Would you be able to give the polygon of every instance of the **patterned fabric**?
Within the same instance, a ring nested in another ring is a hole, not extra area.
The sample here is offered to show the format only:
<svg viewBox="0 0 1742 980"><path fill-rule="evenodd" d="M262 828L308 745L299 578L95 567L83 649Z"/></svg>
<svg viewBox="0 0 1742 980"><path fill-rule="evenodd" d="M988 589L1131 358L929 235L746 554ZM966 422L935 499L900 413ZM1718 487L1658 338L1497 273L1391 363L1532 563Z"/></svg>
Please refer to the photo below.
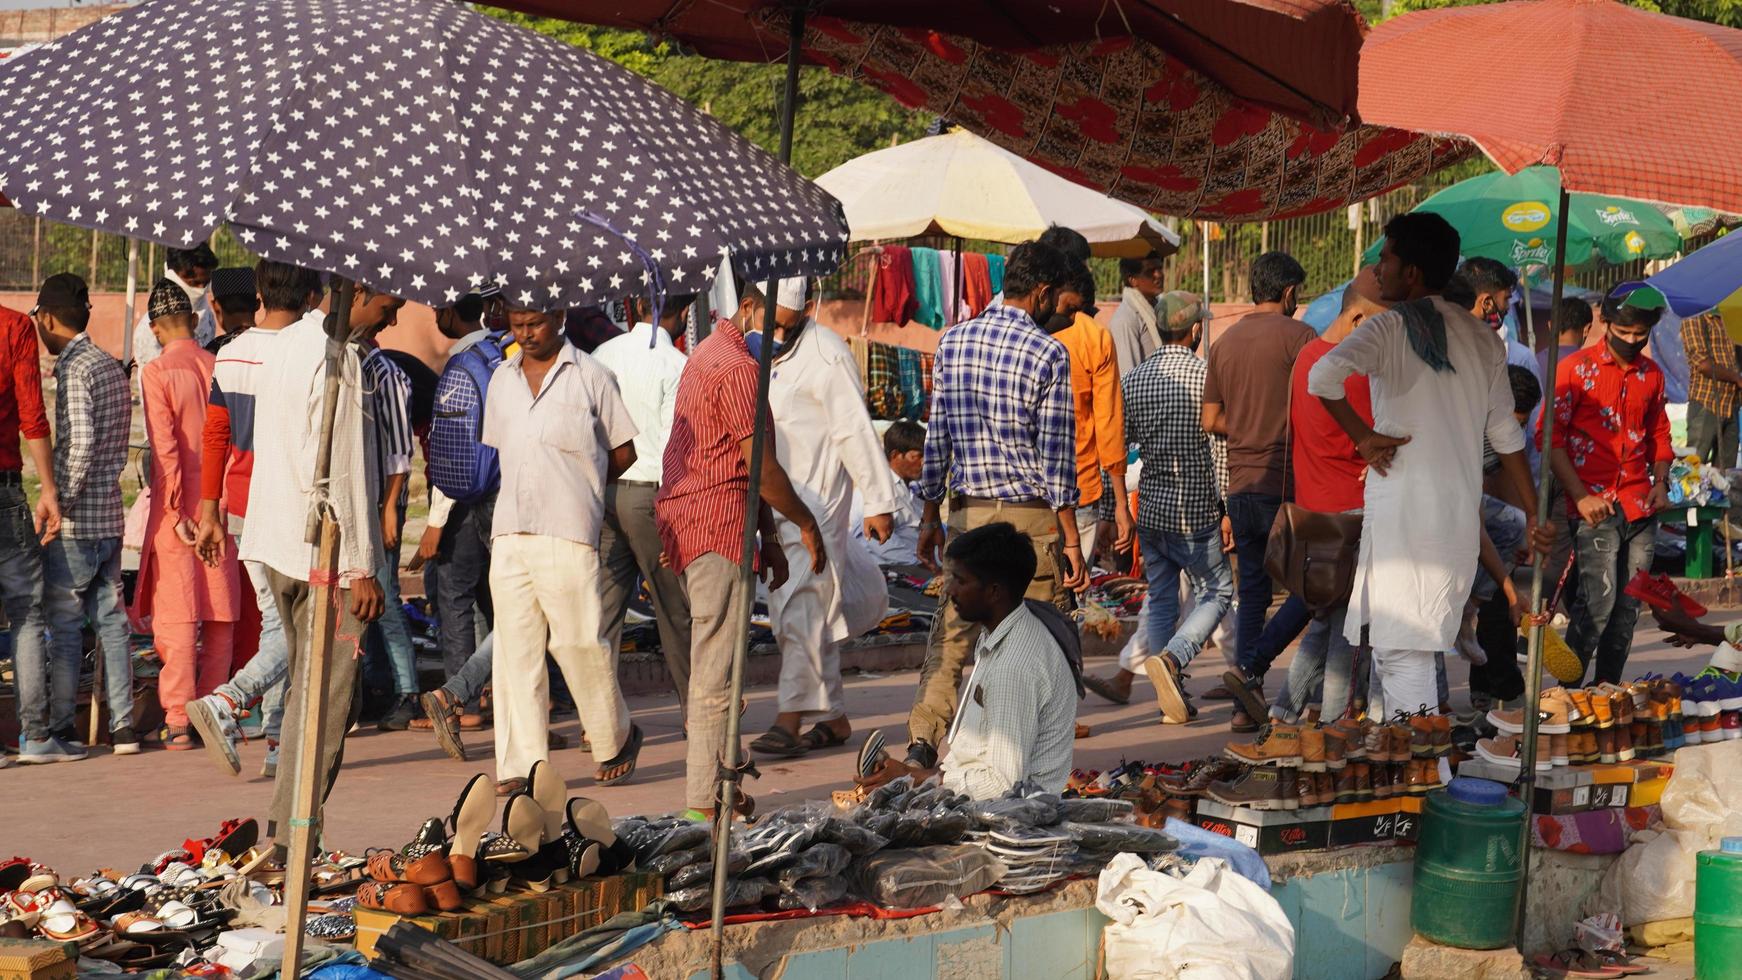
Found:
<svg viewBox="0 0 1742 980"><path fill-rule="evenodd" d="M20 436L29 439L45 439L51 435L42 395L38 345L35 327L29 317L7 308L0 306L0 472L18 472L22 467Z"/></svg>
<svg viewBox="0 0 1742 980"><path fill-rule="evenodd" d="M899 381L899 354L897 348L873 341L868 344L865 377L868 410L874 419L893 420L901 417L901 397Z"/></svg>
<svg viewBox="0 0 1742 980"><path fill-rule="evenodd" d="M514 303L564 310L647 291L649 252L669 293L704 290L727 248L737 271L751 280L833 272L849 237L839 202L701 109L594 53L452 3L352 0L345 3L204 0L136 5L8 60L0 79L1 186L18 209L51 220L171 242L203 241L226 220L246 249L261 257L351 276L381 291L434 306L449 304L489 279ZM176 193L159 193L166 105L228 138L186 139L176 151ZM324 158L321 151L347 140L386 141L385 119L403 122L420 150ZM339 103L355 64L380 65L370 87L375 123L349 118ZM511 162L497 131L531 133L551 151ZM289 102L306 116L289 127L271 123ZM599 146L604 152L557 153L557 147ZM71 143L65 120L88 128ZM207 37L228 39L221 45L186 43Z"/></svg>
<svg viewBox="0 0 1742 980"><path fill-rule="evenodd" d="M754 433L757 422L758 365L748 354L741 331L724 320L691 352L679 383L673 428L662 461L663 481L654 505L658 529L674 574L681 575L694 559L711 552L737 563L740 559L749 473L739 444ZM774 428L767 425L765 452L774 452Z"/></svg>
<svg viewBox="0 0 1742 980"><path fill-rule="evenodd" d="M835 72L879 88L908 106L942 116L1058 174L1151 211L1197 219L1249 221L1323 212L1377 195L1474 155L1475 147L1466 141L1371 125L1326 130L1237 97L1163 48L1125 35L1016 52L941 32L811 17L806 19L806 53ZM1418 125L1421 132L1470 132L1484 129ZM1646 195L1661 200L1706 200L1707 194ZM1399 91L1417 92L1413 79Z"/></svg>
<svg viewBox="0 0 1742 980"><path fill-rule="evenodd" d="M1734 29L1711 23L1665 16L1625 4L1548 0L1526 4L1462 6L1419 11L1378 24L1360 47L1359 116L1366 122L1420 131L1478 133L1484 153L1509 174L1539 162L1558 166L1565 190L1658 201L1693 201L1723 211L1742 211L1742 181L1730 162L1742 155L1742 105L1733 95L1742 85L1742 43ZM1552 50L1562 68L1545 81L1543 98L1519 100L1516 75L1504 70L1458 72L1457 98L1422 98L1422 78L1468 62L1474 51L1489 65L1523 64L1537 59ZM1587 82L1580 68L1613 59L1620 40L1627 78L1646 80L1668 97L1622 107L1617 98L1627 90L1618 78Z"/></svg>
<svg viewBox="0 0 1742 980"><path fill-rule="evenodd" d="M933 374L935 355L930 353L921 353L920 358L921 380L925 398L925 407L920 419L924 420L929 419L931 399L933 391Z"/></svg>
<svg viewBox="0 0 1742 980"><path fill-rule="evenodd" d="M926 412L927 391L922 379L921 359L919 351L899 347L896 351L898 368L900 399L900 419L919 420Z"/></svg>
<svg viewBox="0 0 1742 980"><path fill-rule="evenodd" d="M1125 440L1138 444L1143 465L1139 479L1139 508L1136 518L1139 528L1175 534L1193 534L1220 520L1224 510L1209 441L1200 423L1206 370L1204 362L1183 346L1168 344L1124 378Z"/></svg>
<svg viewBox="0 0 1742 980"><path fill-rule="evenodd" d="M121 537L124 527L123 499L118 477L125 466L130 429L131 401L127 375L118 362L95 345L85 333L68 343L57 358L54 371L56 383L54 467L63 519L60 534L81 539Z"/></svg>
<svg viewBox="0 0 1742 980"><path fill-rule="evenodd" d="M202 469L202 500L222 500L226 513L245 518L254 463L254 437L256 414L256 398L263 363L271 351L276 349L282 330L270 330L254 327L234 337L216 358L202 448L208 459L228 458L227 466L210 466Z"/></svg>
<svg viewBox="0 0 1742 980"><path fill-rule="evenodd" d="M1738 385L1711 378L1699 371L1697 365L1708 362L1717 367L1735 371L1738 367L1735 345L1726 331L1720 316L1710 313L1684 319L1681 328L1681 337L1689 368L1688 399L1724 419L1736 415L1738 404Z"/></svg>
<svg viewBox="0 0 1742 980"><path fill-rule="evenodd" d="M373 419L377 433L377 459L383 487L390 476L410 473L413 450L413 438L409 409L411 389L409 376L378 347L373 347L362 360L365 390L370 395ZM400 488L397 505L402 515L408 501L409 479Z"/></svg>
<svg viewBox="0 0 1742 980"><path fill-rule="evenodd" d="M1650 471L1653 464L1673 460L1670 426L1665 409L1664 374L1650 358L1640 355L1631 365L1622 366L1606 343L1582 349L1558 364L1554 401L1556 411L1552 445L1565 451L1588 491L1618 505L1630 522L1651 514L1646 501L1651 489ZM1569 516L1576 513L1569 493Z"/></svg>
<svg viewBox="0 0 1742 980"><path fill-rule="evenodd" d="M1063 345L1043 332L1022 310L999 305L943 334L935 358L931 422L925 446L921 493L929 500L940 500L949 492L1010 502L1044 500L1054 508L1075 507L1079 498L1076 475L1075 418L1071 397L1069 356Z"/></svg>

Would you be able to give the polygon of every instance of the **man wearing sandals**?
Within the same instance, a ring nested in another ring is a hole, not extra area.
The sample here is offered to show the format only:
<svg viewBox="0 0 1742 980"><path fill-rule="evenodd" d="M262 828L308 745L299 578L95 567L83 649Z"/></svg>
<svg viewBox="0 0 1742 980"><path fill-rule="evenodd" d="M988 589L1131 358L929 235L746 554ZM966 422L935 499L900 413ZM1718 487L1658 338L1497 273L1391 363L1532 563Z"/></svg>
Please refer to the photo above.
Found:
<svg viewBox="0 0 1742 980"><path fill-rule="evenodd" d="M492 683L496 702L495 751L499 789L510 792L524 784L534 764L548 758L549 694L544 658L547 649L563 673L599 765L595 779L608 786L632 775L642 736L630 719L617 677L617 656L602 631L599 545L607 482L617 479L635 460L635 425L609 371L564 339L561 311L511 308L508 323L521 350L497 367L486 397L482 441L499 452L501 477L492 523L490 586L496 617Z"/></svg>
<svg viewBox="0 0 1742 980"><path fill-rule="evenodd" d="M779 462L819 522L835 560L817 575L805 572L805 545L798 525L778 517L775 526L791 572L786 584L770 591L770 614L781 657L777 720L750 748L763 754L788 758L845 743L852 729L845 712L838 643L873 628L888 611L888 589L879 568L865 549L853 546L851 520L855 484L864 496L863 534L874 542L889 538L898 504L875 429L868 414L857 366L844 340L808 315L815 307L804 278L782 280L776 294L776 318L784 330L770 380L770 403L777 436L775 447ZM798 732L807 720L815 723L808 733Z"/></svg>

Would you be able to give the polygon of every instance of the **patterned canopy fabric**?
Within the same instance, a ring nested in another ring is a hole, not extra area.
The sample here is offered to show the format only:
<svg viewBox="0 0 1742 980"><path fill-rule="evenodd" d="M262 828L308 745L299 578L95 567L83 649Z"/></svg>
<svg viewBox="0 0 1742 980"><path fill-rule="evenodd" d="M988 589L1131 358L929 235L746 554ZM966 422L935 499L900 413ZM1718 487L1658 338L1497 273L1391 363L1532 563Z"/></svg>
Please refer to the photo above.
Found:
<svg viewBox="0 0 1742 980"><path fill-rule="evenodd" d="M807 20L805 46L812 57L837 72L873 84L908 105L932 111L1070 179L1152 211L1206 220L1253 221L1321 212L1375 196L1473 154L1468 142L1373 126L1325 131L1246 101L1153 44L1129 37L1010 52L962 37L816 17Z"/></svg>
<svg viewBox="0 0 1742 980"><path fill-rule="evenodd" d="M779 11L801 4L809 13L857 23L942 32L1007 52L1048 46L1130 36L1165 51L1244 100L1334 129L1355 116L1357 64L1364 28L1352 5L1340 0L911 0L662 0L492 0L498 6L580 22L648 31L709 57L769 63L785 60L788 23ZM814 52L806 52L810 64L823 63Z"/></svg>
<svg viewBox="0 0 1742 980"><path fill-rule="evenodd" d="M1515 0L1511 2L1411 12L1384 22L1369 35L1361 54L1360 111L1367 122L1469 137L1508 173L1539 163L1559 166L1566 190L1740 211L1742 208L1742 31L1642 10L1613 0Z"/></svg>
<svg viewBox="0 0 1742 980"><path fill-rule="evenodd" d="M224 222L257 255L343 275L409 299L444 305L480 283L495 282L512 303L550 309L587 305L647 288L652 268L670 292L703 289L728 249L739 272L756 280L833 271L848 240L844 215L832 197L699 109L610 61L444 0L149 0L0 64L0 193L20 209L50 220L186 246L205 241Z"/></svg>

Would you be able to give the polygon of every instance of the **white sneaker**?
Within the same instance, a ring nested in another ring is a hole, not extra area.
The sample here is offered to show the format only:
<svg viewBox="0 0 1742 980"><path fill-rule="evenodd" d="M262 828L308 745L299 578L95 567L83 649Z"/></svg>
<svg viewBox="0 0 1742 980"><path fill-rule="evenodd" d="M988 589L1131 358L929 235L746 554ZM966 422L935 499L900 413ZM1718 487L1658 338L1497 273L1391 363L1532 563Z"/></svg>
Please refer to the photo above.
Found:
<svg viewBox="0 0 1742 980"><path fill-rule="evenodd" d="M268 742L268 747L260 775L265 778L275 778L276 776L279 753L279 745L275 742Z"/></svg>
<svg viewBox="0 0 1742 980"><path fill-rule="evenodd" d="M212 761L223 771L233 776L240 775L240 760L233 741L240 734L228 699L218 694L211 694L188 702L185 707L190 726L198 733Z"/></svg>

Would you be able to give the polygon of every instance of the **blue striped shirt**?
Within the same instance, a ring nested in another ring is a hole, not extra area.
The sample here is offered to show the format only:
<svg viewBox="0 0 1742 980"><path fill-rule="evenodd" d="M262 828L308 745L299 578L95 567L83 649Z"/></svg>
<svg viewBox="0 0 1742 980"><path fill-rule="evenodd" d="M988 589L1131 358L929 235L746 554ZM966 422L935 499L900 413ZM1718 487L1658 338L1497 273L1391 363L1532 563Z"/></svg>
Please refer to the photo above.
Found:
<svg viewBox="0 0 1742 980"><path fill-rule="evenodd" d="M1067 349L1019 309L997 304L974 319L951 327L941 338L933 364L933 394L920 491L926 500L941 500L948 492L1012 502L1044 500L1054 509L1077 506L1079 498L1076 469L1075 420Z"/></svg>

